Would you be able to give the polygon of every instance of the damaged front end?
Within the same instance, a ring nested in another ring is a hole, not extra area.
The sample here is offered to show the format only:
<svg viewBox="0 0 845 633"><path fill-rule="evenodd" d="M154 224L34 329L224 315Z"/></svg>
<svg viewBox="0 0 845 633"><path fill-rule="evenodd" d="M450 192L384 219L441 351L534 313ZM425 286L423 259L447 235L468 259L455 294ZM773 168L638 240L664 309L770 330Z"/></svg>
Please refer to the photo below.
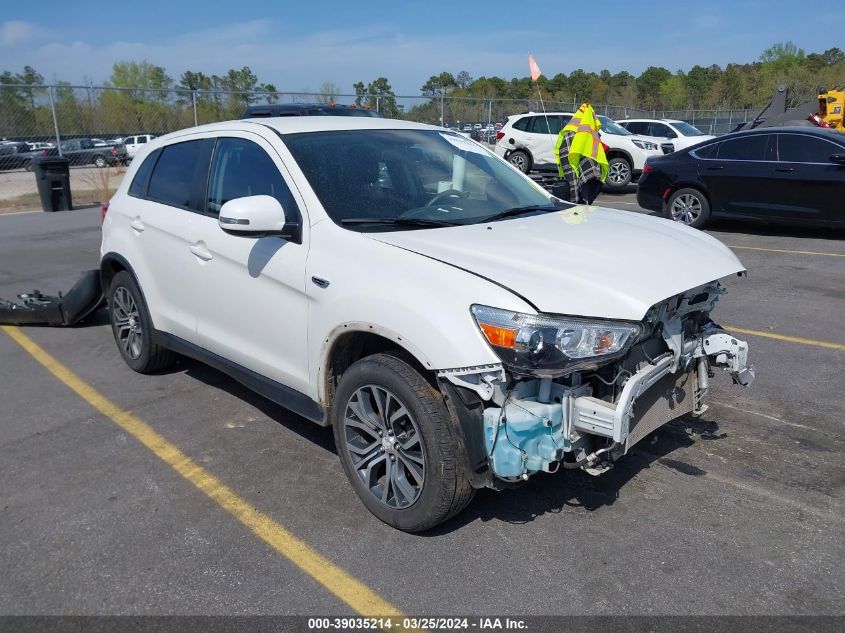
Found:
<svg viewBox="0 0 845 633"><path fill-rule="evenodd" d="M440 371L438 375L453 416L460 413L463 434L470 456L474 483L495 486L495 480L520 481L539 471L553 472L560 468L581 468L598 475L651 431L687 413L700 414L706 409L705 398L715 368L727 372L736 384L748 385L754 380L754 370L748 363L748 346L712 322L709 316L719 296L726 292L716 281L686 292L653 306L641 322L632 323L525 315L473 305L473 313L483 334L503 361L501 365Z"/></svg>

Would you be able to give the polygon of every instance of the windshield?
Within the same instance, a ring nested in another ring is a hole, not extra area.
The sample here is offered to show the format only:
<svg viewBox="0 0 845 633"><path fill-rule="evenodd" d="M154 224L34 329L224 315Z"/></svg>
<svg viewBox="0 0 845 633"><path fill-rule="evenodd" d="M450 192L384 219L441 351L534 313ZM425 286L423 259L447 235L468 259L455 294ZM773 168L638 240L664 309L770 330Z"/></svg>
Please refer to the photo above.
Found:
<svg viewBox="0 0 845 633"><path fill-rule="evenodd" d="M605 116L597 116L602 125L601 132L613 135L627 136L632 135L632 133L609 118Z"/></svg>
<svg viewBox="0 0 845 633"><path fill-rule="evenodd" d="M479 145L458 134L428 130L347 130L288 134L284 135L285 142L332 220L350 230L363 231L405 230L442 225L471 224L491 219L507 211L513 211L505 218L521 213L541 213L566 206Z"/></svg>
<svg viewBox="0 0 845 633"><path fill-rule="evenodd" d="M685 136L701 136L705 134L697 128L692 125L685 122L678 121L680 122L673 122L672 125L679 133Z"/></svg>

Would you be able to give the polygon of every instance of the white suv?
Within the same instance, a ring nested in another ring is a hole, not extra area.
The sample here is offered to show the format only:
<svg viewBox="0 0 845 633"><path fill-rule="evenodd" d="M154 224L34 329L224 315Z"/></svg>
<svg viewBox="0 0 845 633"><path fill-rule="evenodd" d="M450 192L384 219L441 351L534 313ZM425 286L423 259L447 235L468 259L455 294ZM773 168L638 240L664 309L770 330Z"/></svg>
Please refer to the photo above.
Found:
<svg viewBox="0 0 845 633"><path fill-rule="evenodd" d="M156 137L150 134L142 134L133 136L125 137L122 141L126 148L127 154L130 159L134 158L140 148L147 143Z"/></svg>
<svg viewBox="0 0 845 633"><path fill-rule="evenodd" d="M204 361L279 404L334 431L338 454L353 489L373 515L400 529L419 532L461 511L478 487L502 487L541 471L582 468L596 475L653 429L684 413L701 411L713 368L722 368L743 385L751 381L746 344L722 331L708 316L723 291L717 279L744 271L734 254L714 237L667 220L561 202L479 144L442 128L388 119L319 116L233 121L175 132L145 144L104 213L101 272L118 350L132 370L151 373L172 363L176 352Z"/></svg>
<svg viewBox="0 0 845 633"><path fill-rule="evenodd" d="M634 134L647 137L661 145L665 154L681 150L715 138L715 136L705 134L699 129L688 123L679 120L665 119L626 119L617 122L618 124Z"/></svg>
<svg viewBox="0 0 845 633"><path fill-rule="evenodd" d="M554 155L554 147L559 133L573 115L569 112L532 113L511 116L496 136L495 152L524 173L534 170L541 171L557 171ZM602 125L600 136L605 145L609 166L608 178L605 186L611 190L622 190L629 184L637 180L648 157L661 154L658 144L652 140L636 137L607 117L598 116Z"/></svg>

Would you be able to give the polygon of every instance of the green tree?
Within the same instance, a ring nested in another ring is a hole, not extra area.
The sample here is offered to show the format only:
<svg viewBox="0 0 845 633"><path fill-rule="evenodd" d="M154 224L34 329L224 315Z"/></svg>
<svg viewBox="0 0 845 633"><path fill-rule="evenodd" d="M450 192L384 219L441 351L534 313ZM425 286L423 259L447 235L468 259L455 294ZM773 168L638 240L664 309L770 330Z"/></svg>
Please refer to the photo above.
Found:
<svg viewBox="0 0 845 633"><path fill-rule="evenodd" d="M660 84L659 89L660 104L663 108L674 109L680 109L685 107L687 102L686 86L685 85L683 72L678 71L678 73L667 78Z"/></svg>
<svg viewBox="0 0 845 633"><path fill-rule="evenodd" d="M399 118L400 113L396 101L394 92L387 78L380 77L375 80L367 84L365 89L363 82L357 82L354 86L356 93L356 104L362 107L376 109L388 118Z"/></svg>
<svg viewBox="0 0 845 633"><path fill-rule="evenodd" d="M660 107L662 104L660 100L660 87L662 83L671 77L671 72L665 68L651 66L644 71L636 80L636 87L639 106L648 109Z"/></svg>
<svg viewBox="0 0 845 633"><path fill-rule="evenodd" d="M158 66L145 60L140 62L128 61L118 61L113 66L110 78L106 85L110 87L131 90L130 94L138 101L156 101L162 103L166 102L168 98L168 91L173 87L173 80L166 72L164 67Z"/></svg>
<svg viewBox="0 0 845 633"><path fill-rule="evenodd" d="M421 87L421 91L424 96L433 97L438 97L449 89L457 86L457 82L452 74L444 71L437 75L431 76L427 82Z"/></svg>

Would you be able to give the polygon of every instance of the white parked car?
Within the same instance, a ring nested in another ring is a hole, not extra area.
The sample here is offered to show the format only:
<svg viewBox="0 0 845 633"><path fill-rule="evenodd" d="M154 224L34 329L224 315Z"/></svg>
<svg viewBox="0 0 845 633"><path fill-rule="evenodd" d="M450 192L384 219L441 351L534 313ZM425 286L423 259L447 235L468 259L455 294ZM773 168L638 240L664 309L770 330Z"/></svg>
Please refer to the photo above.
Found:
<svg viewBox="0 0 845 633"><path fill-rule="evenodd" d="M747 345L711 322L710 314L724 290L717 280L744 271L736 256L714 237L667 220L561 202L479 144L442 128L391 119L307 116L231 121L185 130L153 140L141 149L104 213L100 268L116 344L127 365L139 372L158 371L173 362L175 352L205 361L270 399L320 425L333 426L338 454L353 489L374 516L402 530L426 530L462 510L479 487L500 487L558 467L600 473L652 430L680 415L702 411L713 369L723 369L741 385L751 382Z"/></svg>
<svg viewBox="0 0 845 633"><path fill-rule="evenodd" d="M137 135L125 137L122 141L126 148L127 154L130 159L133 158L141 147L156 137L156 136L149 134L144 134L140 135Z"/></svg>
<svg viewBox="0 0 845 633"><path fill-rule="evenodd" d="M715 136L706 134L691 124L679 120L667 119L626 119L617 122L630 132L639 136L647 137L662 146L667 143L671 143L671 147L666 147L663 153L670 153L674 151L678 151L705 141L714 139Z"/></svg>
<svg viewBox="0 0 845 633"><path fill-rule="evenodd" d="M30 151L35 151L52 149L56 146L53 143L47 142L27 142Z"/></svg>
<svg viewBox="0 0 845 633"><path fill-rule="evenodd" d="M507 160L525 174L533 170L544 171L557 171L554 155L554 147L559 133L573 115L570 111L512 115L498 133L495 149L496 154ZM608 177L605 186L611 190L620 190L637 180L648 157L662 154L657 143L652 140L636 137L607 117L598 116L602 125L600 136L606 147L609 169Z"/></svg>

